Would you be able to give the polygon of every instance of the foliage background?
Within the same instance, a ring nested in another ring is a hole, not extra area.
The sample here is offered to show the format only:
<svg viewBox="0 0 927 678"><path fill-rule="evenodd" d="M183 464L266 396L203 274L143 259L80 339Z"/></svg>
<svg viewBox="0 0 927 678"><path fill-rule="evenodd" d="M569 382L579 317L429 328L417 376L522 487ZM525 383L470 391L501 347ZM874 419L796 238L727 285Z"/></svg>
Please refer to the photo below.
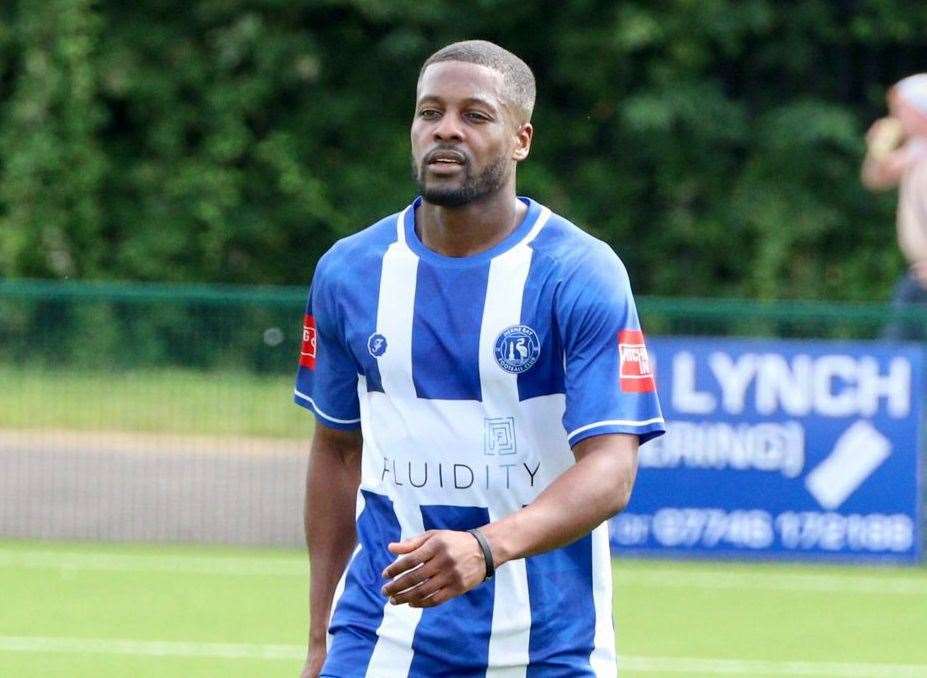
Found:
<svg viewBox="0 0 927 678"><path fill-rule="evenodd" d="M32 277L304 284L317 257L335 240L398 208L412 196L407 139L417 69L430 52L453 40L477 37L498 41L531 63L540 83L532 157L520 170L520 188L612 243L626 262L639 293L784 298L884 299L903 265L894 241L892 195L872 196L859 187L858 172L866 126L882 112L886 86L927 65L927 5L899 0L673 0L666 2L476 0L465 5L447 0L136 0L11 0L0 7L0 277Z"/></svg>

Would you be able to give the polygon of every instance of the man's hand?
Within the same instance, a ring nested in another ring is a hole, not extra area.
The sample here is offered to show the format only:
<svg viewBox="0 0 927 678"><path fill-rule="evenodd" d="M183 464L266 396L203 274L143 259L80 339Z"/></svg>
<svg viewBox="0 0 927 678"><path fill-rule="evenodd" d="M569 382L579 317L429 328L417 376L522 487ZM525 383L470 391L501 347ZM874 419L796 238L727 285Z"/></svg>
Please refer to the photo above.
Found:
<svg viewBox="0 0 927 678"><path fill-rule="evenodd" d="M432 530L401 542L388 544L389 551L399 557L383 571L384 578L391 580L381 589L393 605L406 604L415 608L433 607L473 589L483 581L487 569L480 546L474 537L466 532L446 530Z"/></svg>
<svg viewBox="0 0 927 678"><path fill-rule="evenodd" d="M306 661L299 678L318 678L327 654L327 648L324 643L320 645L314 644L310 645Z"/></svg>
<svg viewBox="0 0 927 678"><path fill-rule="evenodd" d="M900 121L892 117L885 117L875 121L866 133L865 138L869 153L877 160L883 159L900 145L904 138L904 130Z"/></svg>
<svg viewBox="0 0 927 678"><path fill-rule="evenodd" d="M883 190L897 186L913 159L910 149L910 144L904 143L904 130L899 120L890 116L876 120L866 133L867 152L862 166L861 175L862 183L871 190Z"/></svg>

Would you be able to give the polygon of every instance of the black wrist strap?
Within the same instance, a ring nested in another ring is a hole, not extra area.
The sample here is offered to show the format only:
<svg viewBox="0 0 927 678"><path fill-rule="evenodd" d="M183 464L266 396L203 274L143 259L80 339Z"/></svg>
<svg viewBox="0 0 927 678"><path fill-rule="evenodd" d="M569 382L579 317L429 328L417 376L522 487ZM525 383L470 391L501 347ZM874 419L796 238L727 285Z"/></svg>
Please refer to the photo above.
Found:
<svg viewBox="0 0 927 678"><path fill-rule="evenodd" d="M485 574L483 582L493 577L495 570L493 555L488 541L479 528L467 530L477 541L483 553L485 564Z"/></svg>

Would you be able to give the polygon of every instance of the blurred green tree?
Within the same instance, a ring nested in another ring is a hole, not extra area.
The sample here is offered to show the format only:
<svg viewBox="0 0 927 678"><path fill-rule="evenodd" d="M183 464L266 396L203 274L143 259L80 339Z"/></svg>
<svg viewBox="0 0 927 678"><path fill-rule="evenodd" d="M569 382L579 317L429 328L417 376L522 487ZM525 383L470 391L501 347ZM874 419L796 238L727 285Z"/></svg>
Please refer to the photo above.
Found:
<svg viewBox="0 0 927 678"><path fill-rule="evenodd" d="M108 273L103 259L105 218L101 210L101 191L107 160L98 135L105 111L97 95L94 49L99 39L100 23L88 0L51 0L30 5L29 11L18 11L4 23L0 40L8 66L4 75L3 114L0 126L0 157L3 161L0 182L0 273L40 277L99 276Z"/></svg>
<svg viewBox="0 0 927 678"><path fill-rule="evenodd" d="M419 66L431 51L454 40L476 37L497 41L525 58L539 77L535 148L520 172L520 187L612 244L623 257L638 291L658 294L851 299L885 298L902 265L893 237L893 197L868 195L857 181L863 131L881 111L887 85L927 64L927 6L895 0L673 0L669 2L578 0L568 3L476 0L466 6L446 0L194 0L183 5L162 0L92 2L88 0L18 0L0 11L0 275L302 284L307 281L316 258L335 240L402 206L415 192L409 170L408 127Z"/></svg>

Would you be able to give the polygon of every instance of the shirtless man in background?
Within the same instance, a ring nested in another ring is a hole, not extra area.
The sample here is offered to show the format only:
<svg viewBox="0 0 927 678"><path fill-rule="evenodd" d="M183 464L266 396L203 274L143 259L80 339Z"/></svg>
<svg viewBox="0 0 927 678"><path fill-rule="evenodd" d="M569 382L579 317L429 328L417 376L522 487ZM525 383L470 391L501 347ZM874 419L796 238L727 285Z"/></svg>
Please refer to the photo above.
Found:
<svg viewBox="0 0 927 678"><path fill-rule="evenodd" d="M867 151L862 170L862 183L871 190L883 190L898 186L897 233L899 246L909 266L908 271L896 285L893 295L893 304L897 309L916 304L927 304L927 73L908 76L890 89L888 95L889 115L878 120L871 126L866 135ZM895 321L886 326L884 337L893 340L927 339L927 330L921 322Z"/></svg>

